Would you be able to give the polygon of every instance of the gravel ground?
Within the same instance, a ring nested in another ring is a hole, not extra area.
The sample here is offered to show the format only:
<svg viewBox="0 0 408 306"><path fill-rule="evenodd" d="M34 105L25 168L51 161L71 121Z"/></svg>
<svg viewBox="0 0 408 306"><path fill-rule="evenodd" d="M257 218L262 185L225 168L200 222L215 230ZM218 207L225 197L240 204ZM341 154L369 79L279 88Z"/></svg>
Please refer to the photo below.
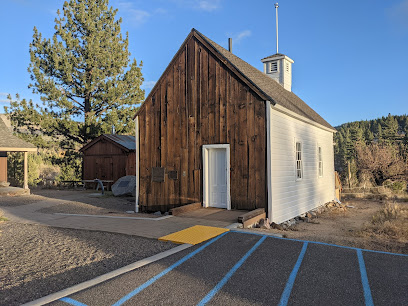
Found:
<svg viewBox="0 0 408 306"><path fill-rule="evenodd" d="M132 217L155 218L159 217L152 214L141 213L133 214L126 213L126 211L134 211L135 207L135 197L114 197L111 192L108 192L102 196L93 190L89 191L77 190L51 190L44 189L34 191L34 197L39 197L45 200L48 198L59 199L65 199L68 197L76 197L76 201L64 201L64 203L50 207L38 210L38 212L50 214L57 213L79 214L98 215L110 215Z"/></svg>
<svg viewBox="0 0 408 306"><path fill-rule="evenodd" d="M0 305L19 305L82 282L174 247L173 244L135 236L102 232L56 228L37 225L21 224L7 221L0 223L0 282L1 294Z"/></svg>
<svg viewBox="0 0 408 306"><path fill-rule="evenodd" d="M25 195L21 196L0 196L0 207L4 207L17 206L32 204L36 202L38 202L43 200L45 199L41 196L37 195Z"/></svg>

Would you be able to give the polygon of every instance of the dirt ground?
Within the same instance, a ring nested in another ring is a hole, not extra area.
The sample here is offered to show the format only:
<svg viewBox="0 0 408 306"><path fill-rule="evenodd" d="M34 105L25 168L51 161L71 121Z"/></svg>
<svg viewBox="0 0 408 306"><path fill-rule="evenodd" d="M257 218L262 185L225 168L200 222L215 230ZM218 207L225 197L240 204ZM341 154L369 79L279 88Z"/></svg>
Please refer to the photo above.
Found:
<svg viewBox="0 0 408 306"><path fill-rule="evenodd" d="M282 230L272 229L268 230L254 229L260 231L266 231L281 234L288 238L315 241L374 250L408 254L408 238L396 240L383 237L371 236L360 232L365 225L372 220L373 215L383 207L386 201L382 201L369 199L346 199L341 203L346 205L353 206L353 208L349 208L345 211L327 211L319 215L308 223L304 222L299 222L291 230ZM408 207L408 202L398 202L398 204L406 208Z"/></svg>
<svg viewBox="0 0 408 306"><path fill-rule="evenodd" d="M101 195L100 191L90 190L85 191L81 189L79 190L65 189L61 190L53 189L33 189L29 195L10 197L4 197L0 198L0 207L17 206L32 204L41 201L47 200L47 198L62 199L69 197L76 199L69 201L64 200L61 204L39 210L38 212L50 214L57 213L79 214L98 215L106 215L142 217L147 217L154 218L158 216L143 213L133 214L125 213L134 211L135 207L135 197L114 197L111 192L106 192L106 195Z"/></svg>

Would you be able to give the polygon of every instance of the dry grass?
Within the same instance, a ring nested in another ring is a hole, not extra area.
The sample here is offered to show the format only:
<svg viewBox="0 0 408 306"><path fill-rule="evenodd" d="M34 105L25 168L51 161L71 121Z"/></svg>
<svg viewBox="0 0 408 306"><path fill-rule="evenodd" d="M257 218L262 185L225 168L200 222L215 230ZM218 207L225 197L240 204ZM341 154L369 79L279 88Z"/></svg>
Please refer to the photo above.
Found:
<svg viewBox="0 0 408 306"><path fill-rule="evenodd" d="M400 204L392 203L388 202L373 216L371 221L365 224L361 231L357 231L357 235L364 237L364 236L368 236L374 238L384 239L388 239L392 241L403 243L408 243L408 207L404 205L404 207Z"/></svg>

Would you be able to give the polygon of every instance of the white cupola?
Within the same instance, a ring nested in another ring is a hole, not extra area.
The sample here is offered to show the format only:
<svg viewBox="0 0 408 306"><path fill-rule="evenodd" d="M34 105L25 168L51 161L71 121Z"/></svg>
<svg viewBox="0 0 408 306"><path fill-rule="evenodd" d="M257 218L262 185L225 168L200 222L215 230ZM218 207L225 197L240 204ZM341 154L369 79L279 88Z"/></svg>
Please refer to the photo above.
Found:
<svg viewBox="0 0 408 306"><path fill-rule="evenodd" d="M264 68L264 73L269 76L283 86L286 90L291 91L292 77L292 65L294 62L293 60L284 54L277 53L262 59L263 64Z"/></svg>
<svg viewBox="0 0 408 306"><path fill-rule="evenodd" d="M277 2L274 4L276 11L276 53L261 60L264 66L264 73L269 76L283 86L286 90L291 91L292 79L292 65L294 61L286 55L279 53L278 48L278 10L279 6Z"/></svg>

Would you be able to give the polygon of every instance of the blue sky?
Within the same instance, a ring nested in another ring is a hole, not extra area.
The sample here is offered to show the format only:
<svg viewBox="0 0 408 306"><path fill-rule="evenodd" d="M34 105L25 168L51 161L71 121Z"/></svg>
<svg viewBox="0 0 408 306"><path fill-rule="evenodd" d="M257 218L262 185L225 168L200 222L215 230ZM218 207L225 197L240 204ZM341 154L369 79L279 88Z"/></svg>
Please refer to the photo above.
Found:
<svg viewBox="0 0 408 306"><path fill-rule="evenodd" d="M345 0L341 1L305 0L280 0L279 5L279 51L291 57L295 62L293 66L293 91L334 126L356 120L372 119L390 114L408 114L408 0ZM147 94L158 79L190 31L193 27L226 48L228 36L233 38L233 52L242 59L261 70L262 66L260 59L276 52L274 1L258 0L249 1L235 0L111 0L110 5L119 9L118 16L123 17L122 30L129 32L129 50L137 61L143 61L144 86ZM47 38L52 36L56 11L62 8L64 0L9 0L0 2L0 22L1 36L0 59L0 113L7 104L6 95L18 93L24 98L39 101L39 95L33 95L27 87L30 81L27 69L29 62L29 49L34 25Z"/></svg>

